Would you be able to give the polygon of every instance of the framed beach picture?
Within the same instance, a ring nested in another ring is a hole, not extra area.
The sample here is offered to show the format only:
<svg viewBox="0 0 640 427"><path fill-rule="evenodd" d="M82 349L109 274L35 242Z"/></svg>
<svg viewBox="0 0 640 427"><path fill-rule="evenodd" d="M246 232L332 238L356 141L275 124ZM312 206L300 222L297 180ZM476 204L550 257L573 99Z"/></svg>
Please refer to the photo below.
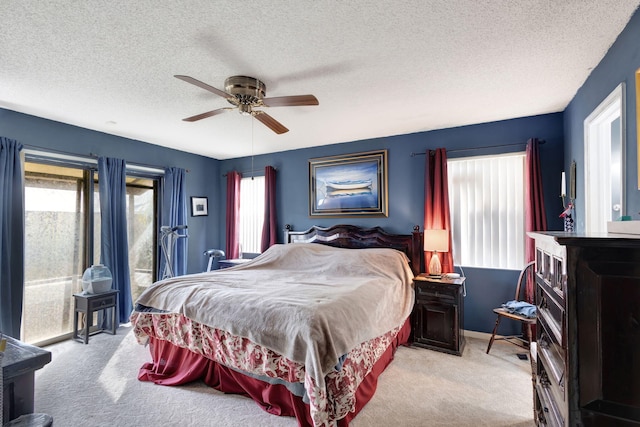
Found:
<svg viewBox="0 0 640 427"><path fill-rule="evenodd" d="M191 216L208 216L208 201L207 197L191 197Z"/></svg>
<svg viewBox="0 0 640 427"><path fill-rule="evenodd" d="M388 216L387 179L387 150L376 151L337 156L309 159L309 202L310 216Z"/></svg>

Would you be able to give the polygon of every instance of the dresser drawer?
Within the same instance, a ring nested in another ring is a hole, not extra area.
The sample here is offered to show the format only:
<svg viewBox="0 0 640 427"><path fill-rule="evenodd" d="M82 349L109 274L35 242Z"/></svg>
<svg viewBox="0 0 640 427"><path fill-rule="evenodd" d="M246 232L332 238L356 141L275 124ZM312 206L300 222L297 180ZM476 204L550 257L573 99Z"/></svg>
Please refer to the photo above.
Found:
<svg viewBox="0 0 640 427"><path fill-rule="evenodd" d="M553 291L550 292L538 283L536 287L536 294L535 299L538 313L537 317L543 321L546 324L547 330L552 336L555 342L559 343L564 348L566 348L565 331L565 309L553 295Z"/></svg>
<svg viewBox="0 0 640 427"><path fill-rule="evenodd" d="M567 278L566 273L566 266L564 260L559 256L536 248L536 282L544 286L551 291L556 299L561 301L560 304L564 305Z"/></svg>
<svg viewBox="0 0 640 427"><path fill-rule="evenodd" d="M561 413L552 396L548 387L539 383L537 383L535 387L536 390L535 397L537 425L542 426L547 426L560 427L565 425L564 418Z"/></svg>
<svg viewBox="0 0 640 427"><path fill-rule="evenodd" d="M548 369L548 374L552 376L559 385L564 389L564 379L566 363L566 349L562 347L562 343L556 340L556 338L553 333L548 330L550 329L542 317L537 324L538 330L538 354L542 354Z"/></svg>
<svg viewBox="0 0 640 427"><path fill-rule="evenodd" d="M416 299L423 300L439 300L444 299L454 301L457 297L458 287L448 287L445 285L433 285L428 283L420 282L416 284Z"/></svg>
<svg viewBox="0 0 640 427"><path fill-rule="evenodd" d="M114 306L116 303L116 295L112 294L113 295L107 295L103 297L97 298L93 298L89 301L89 305L92 310L97 310Z"/></svg>

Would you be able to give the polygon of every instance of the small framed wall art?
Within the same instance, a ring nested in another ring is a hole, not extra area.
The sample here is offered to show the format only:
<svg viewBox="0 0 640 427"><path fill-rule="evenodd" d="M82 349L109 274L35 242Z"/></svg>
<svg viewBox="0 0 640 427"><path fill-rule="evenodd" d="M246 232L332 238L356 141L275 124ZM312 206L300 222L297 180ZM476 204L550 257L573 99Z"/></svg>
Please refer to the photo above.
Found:
<svg viewBox="0 0 640 427"><path fill-rule="evenodd" d="M208 216L208 197L191 197L191 216Z"/></svg>

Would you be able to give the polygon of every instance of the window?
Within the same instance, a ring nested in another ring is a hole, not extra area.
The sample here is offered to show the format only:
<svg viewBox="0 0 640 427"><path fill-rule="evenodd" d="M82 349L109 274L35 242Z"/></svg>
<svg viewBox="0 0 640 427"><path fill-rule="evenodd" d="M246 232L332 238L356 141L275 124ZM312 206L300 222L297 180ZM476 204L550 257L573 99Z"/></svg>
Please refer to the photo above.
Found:
<svg viewBox="0 0 640 427"><path fill-rule="evenodd" d="M158 229L157 220L157 208L158 180L132 176L127 176L126 183L128 219L127 217L128 229L129 263L132 300L135 301L146 288L152 284L157 276L156 272L158 243L156 238Z"/></svg>
<svg viewBox="0 0 640 427"><path fill-rule="evenodd" d="M88 261L87 218L88 170L82 168L57 166L25 162L25 283L23 309L22 340L31 343L40 343L72 332L73 307L72 294L82 291L81 277Z"/></svg>
<svg viewBox="0 0 640 427"><path fill-rule="evenodd" d="M503 155L448 159L449 194L452 225L454 262L459 265L468 266L519 270L524 266L525 256L524 182L525 152Z"/></svg>
<svg viewBox="0 0 640 427"><path fill-rule="evenodd" d="M73 294L82 291L82 275L86 267L100 262L100 212L96 163L80 164L76 161L63 162L44 159L42 155L34 155L24 162L25 188L25 290L23 307L22 340L32 344L44 345L70 336L73 324ZM140 177L128 172L126 181L127 199L129 256L132 298L136 299L144 288L150 284L156 276L154 269L157 252L157 198L159 177Z"/></svg>
<svg viewBox="0 0 640 427"><path fill-rule="evenodd" d="M154 268L157 264L158 248L156 237L158 228L157 221L157 195L158 179L133 176L127 173L126 180L126 200L130 279L132 299L134 302L146 288L153 283L156 273ZM100 259L100 233L101 227L99 188L97 171L94 175L94 259L96 264Z"/></svg>
<svg viewBox="0 0 640 427"><path fill-rule="evenodd" d="M240 254L246 253L259 254L261 251L261 240L264 217L265 187L265 176L252 177L242 178L240 190Z"/></svg>

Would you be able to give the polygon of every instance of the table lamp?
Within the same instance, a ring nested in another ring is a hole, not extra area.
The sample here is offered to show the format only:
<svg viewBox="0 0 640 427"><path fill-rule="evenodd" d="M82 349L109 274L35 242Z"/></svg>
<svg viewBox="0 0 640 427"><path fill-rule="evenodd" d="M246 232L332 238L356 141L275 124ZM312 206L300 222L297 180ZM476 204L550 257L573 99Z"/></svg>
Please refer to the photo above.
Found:
<svg viewBox="0 0 640 427"><path fill-rule="evenodd" d="M429 276L435 276L440 277L442 273L441 263L438 256L438 252L447 252L449 249L449 234L448 230L425 230L424 235L424 251L429 251L433 253L428 269Z"/></svg>

